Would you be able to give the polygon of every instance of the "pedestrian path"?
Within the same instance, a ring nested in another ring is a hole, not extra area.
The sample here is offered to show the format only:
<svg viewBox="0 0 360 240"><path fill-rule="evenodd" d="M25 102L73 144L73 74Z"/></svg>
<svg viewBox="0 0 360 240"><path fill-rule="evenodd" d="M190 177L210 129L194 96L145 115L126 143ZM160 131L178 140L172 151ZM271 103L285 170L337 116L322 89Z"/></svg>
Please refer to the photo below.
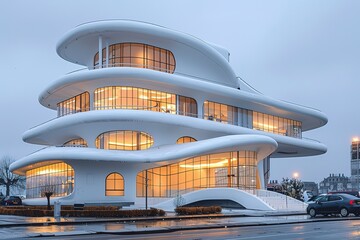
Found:
<svg viewBox="0 0 360 240"><path fill-rule="evenodd" d="M17 216L4 215L0 215L0 239L7 239L37 237L54 236L64 236L105 233L122 234L138 234L154 232L166 232L180 230L186 230L216 228L250 226L265 224L276 224L312 221L309 217L302 212L283 212L275 211L269 212L245 210L240 210L236 211L226 211L222 214L201 216L176 216L173 212L164 217L146 218L147 217L139 218L113 219L85 218L65 218L39 217L33 218Z"/></svg>

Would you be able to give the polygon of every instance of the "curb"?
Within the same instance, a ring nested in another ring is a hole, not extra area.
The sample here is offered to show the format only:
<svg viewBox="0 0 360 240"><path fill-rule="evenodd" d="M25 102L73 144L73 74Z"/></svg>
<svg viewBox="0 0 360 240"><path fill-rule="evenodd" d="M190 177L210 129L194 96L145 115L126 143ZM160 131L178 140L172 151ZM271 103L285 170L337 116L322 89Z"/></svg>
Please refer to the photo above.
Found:
<svg viewBox="0 0 360 240"><path fill-rule="evenodd" d="M196 215L172 216L155 217L151 218L146 217L130 218L124 218L98 219L100 218L95 219L79 221L66 221L56 222L57 221L40 222L15 223L0 224L0 228L13 227L34 226L38 226L61 225L77 225L90 223L91 224L113 222L125 223L137 221L167 221L176 220L189 219L220 218L224 218L247 217L269 217L284 216L307 215L304 213L274 214L270 214L266 213L266 214L253 215L245 214L233 214L229 215L221 214Z"/></svg>

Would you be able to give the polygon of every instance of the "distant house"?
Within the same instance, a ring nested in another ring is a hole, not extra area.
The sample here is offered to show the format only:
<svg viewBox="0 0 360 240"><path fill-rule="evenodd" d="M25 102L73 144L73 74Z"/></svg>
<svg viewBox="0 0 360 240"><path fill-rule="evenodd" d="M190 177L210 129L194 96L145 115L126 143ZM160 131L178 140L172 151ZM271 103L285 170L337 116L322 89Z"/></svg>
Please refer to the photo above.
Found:
<svg viewBox="0 0 360 240"><path fill-rule="evenodd" d="M352 190L352 186L351 181L349 177L344 176L344 174L340 174L336 175L334 174L330 174L329 177L325 178L324 179L324 180L319 183L319 194L321 194L336 191L350 191Z"/></svg>
<svg viewBox="0 0 360 240"><path fill-rule="evenodd" d="M303 184L304 184L303 191L308 190L306 191L310 191L314 194L312 195L319 195L319 193L318 184L314 182L304 181Z"/></svg>

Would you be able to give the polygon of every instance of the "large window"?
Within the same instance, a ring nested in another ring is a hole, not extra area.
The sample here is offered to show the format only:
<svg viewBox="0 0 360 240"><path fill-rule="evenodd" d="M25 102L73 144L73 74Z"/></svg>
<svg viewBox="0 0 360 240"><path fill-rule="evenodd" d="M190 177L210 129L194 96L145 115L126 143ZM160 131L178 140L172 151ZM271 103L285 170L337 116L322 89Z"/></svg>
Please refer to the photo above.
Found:
<svg viewBox="0 0 360 240"><path fill-rule="evenodd" d="M81 94L66 100L57 104L57 106L58 116L62 116L64 115L71 114L79 112L89 111L90 109L89 92L85 92Z"/></svg>
<svg viewBox="0 0 360 240"><path fill-rule="evenodd" d="M302 122L294 120L271 115L263 113L241 108L239 108L232 106L215 102L205 101L203 107L204 105L204 119L230 124L251 128L259 130L292 137L298 138L302 138Z"/></svg>
<svg viewBox="0 0 360 240"><path fill-rule="evenodd" d="M146 89L131 87L112 86L112 87L99 88L95 90L94 101L94 110L113 109L128 109L147 110L151 111L164 112L176 114L176 95L159 91L155 91Z"/></svg>
<svg viewBox="0 0 360 240"><path fill-rule="evenodd" d="M239 152L230 152L205 155L192 158L170 165L150 169L140 172L137 176L137 197L144 197L146 190L146 179L148 184L147 192L149 197L174 197L178 195L197 190L209 188L228 187L243 189L256 189L256 152L248 151L241 151Z"/></svg>
<svg viewBox="0 0 360 240"><path fill-rule="evenodd" d="M189 116L193 117L197 117L197 103L195 99L187 97L181 96L179 96L178 99L179 99L178 110L178 114L181 115Z"/></svg>
<svg viewBox="0 0 360 240"><path fill-rule="evenodd" d="M302 138L301 122L285 118L275 116L253 111L253 128L259 130L273 133L288 136L299 138Z"/></svg>
<svg viewBox="0 0 360 240"><path fill-rule="evenodd" d="M127 150L131 151L138 150L142 150L150 148L154 142L152 137L148 134L143 132L123 130L119 131L113 131L104 133L100 135L96 138L96 147L100 149L117 150Z"/></svg>
<svg viewBox="0 0 360 240"><path fill-rule="evenodd" d="M164 92L134 87L113 86L109 87L105 87L96 89L94 95L94 110L119 109L126 109L143 110L160 112L183 115L188 116L197 117L197 104L195 99Z"/></svg>
<svg viewBox="0 0 360 240"><path fill-rule="evenodd" d="M53 191L53 197L64 196L68 195L73 192L74 184L74 171L72 167L64 163L57 163L37 168L27 171L26 172L26 194L27 198L37 198L44 197L44 191Z"/></svg>
<svg viewBox="0 0 360 240"><path fill-rule="evenodd" d="M204 104L204 119L221 122L224 123L237 125L238 121L238 117L237 108L229 105L217 103L215 102L205 101Z"/></svg>
<svg viewBox="0 0 360 240"><path fill-rule="evenodd" d="M124 180L121 174L117 173L111 173L106 177L105 186L105 195L108 196L124 196Z"/></svg>
<svg viewBox="0 0 360 240"><path fill-rule="evenodd" d="M139 43L117 43L109 46L109 52L107 57L106 48L102 49L102 67L127 67L146 68L169 73L173 73L175 69L175 59L171 51L153 46L148 45ZM99 53L96 53L94 60L94 65L96 68L99 64ZM107 58L108 60L108 66L107 63Z"/></svg>

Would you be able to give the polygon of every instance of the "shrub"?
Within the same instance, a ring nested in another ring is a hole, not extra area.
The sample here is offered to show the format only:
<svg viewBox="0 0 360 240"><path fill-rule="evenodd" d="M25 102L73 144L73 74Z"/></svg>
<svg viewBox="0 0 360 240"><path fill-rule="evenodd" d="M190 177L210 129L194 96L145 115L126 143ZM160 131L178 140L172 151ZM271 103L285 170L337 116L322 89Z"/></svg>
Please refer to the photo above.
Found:
<svg viewBox="0 0 360 240"><path fill-rule="evenodd" d="M160 216L165 216L165 211L158 209L152 208L148 210L142 210L138 209L130 210L119 210L118 207L111 206L109 207L85 207L84 210L74 210L72 206L62 206L61 216L66 217L112 217L116 218L131 217L137 217ZM49 216L53 216L54 214L53 210L46 210L47 206L19 206L15 207L0 207L0 214L5 215L13 215L35 217Z"/></svg>
<svg viewBox="0 0 360 240"><path fill-rule="evenodd" d="M175 208L175 213L176 211L177 215L195 215L208 214L212 214L221 213L222 209L220 206L211 206L207 207L179 207Z"/></svg>

